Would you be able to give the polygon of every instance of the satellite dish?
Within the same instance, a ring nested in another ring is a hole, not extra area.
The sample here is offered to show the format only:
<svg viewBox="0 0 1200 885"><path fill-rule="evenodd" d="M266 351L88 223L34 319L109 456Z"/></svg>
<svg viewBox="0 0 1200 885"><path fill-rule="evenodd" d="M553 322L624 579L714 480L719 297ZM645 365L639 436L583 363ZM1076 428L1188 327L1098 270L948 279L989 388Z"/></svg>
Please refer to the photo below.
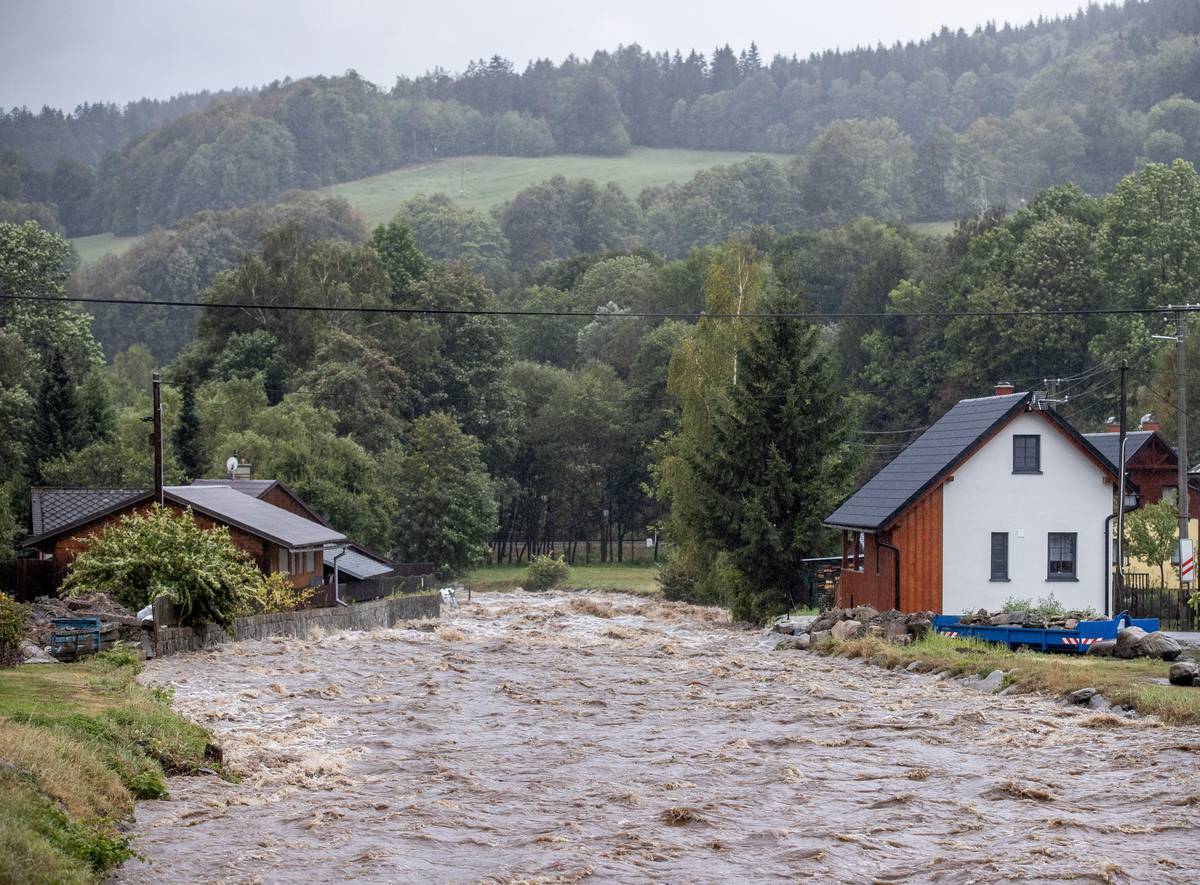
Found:
<svg viewBox="0 0 1200 885"><path fill-rule="evenodd" d="M230 456L226 462L226 468L229 473L234 473L237 469L239 465L239 462L236 456Z"/></svg>

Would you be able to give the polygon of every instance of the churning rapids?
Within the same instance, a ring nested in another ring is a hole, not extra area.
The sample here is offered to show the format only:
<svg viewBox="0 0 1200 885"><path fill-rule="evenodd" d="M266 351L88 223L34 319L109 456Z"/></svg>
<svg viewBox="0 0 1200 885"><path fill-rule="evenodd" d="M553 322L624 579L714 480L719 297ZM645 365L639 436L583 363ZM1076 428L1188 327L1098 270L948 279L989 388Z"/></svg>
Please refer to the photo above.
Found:
<svg viewBox="0 0 1200 885"><path fill-rule="evenodd" d="M176 707L214 731L241 783L196 776L172 779L172 800L139 803L135 845L147 862L129 861L115 877L122 882L736 882L740 881L893 882L1197 882L1200 732L1063 708L1045 698L981 695L952 682L794 652L771 652L778 636L732 629L717 611L621 595L488 595L445 615L436 631L405 629L237 644L151 662L145 678L176 687Z"/></svg>

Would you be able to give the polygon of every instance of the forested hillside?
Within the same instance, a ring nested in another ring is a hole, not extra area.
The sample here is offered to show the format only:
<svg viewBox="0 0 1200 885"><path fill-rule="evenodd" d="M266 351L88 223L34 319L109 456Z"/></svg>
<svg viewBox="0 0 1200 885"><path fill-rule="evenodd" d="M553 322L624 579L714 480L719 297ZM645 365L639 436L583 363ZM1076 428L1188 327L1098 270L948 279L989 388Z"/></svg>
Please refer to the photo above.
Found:
<svg viewBox="0 0 1200 885"><path fill-rule="evenodd" d="M801 154L822 173L812 177L813 198L835 205L843 181L882 158L895 160L889 174L875 183L904 218L947 218L1026 198L1043 187L1071 180L1092 194L1108 190L1140 161L1200 158L1200 7L1192 0L1150 0L1087 8L1071 18L1019 26L987 24L970 33L945 30L917 43L763 60L754 45L740 50L650 52L634 44L596 53L590 59L538 60L519 72L503 57L471 63L459 76L439 71L383 89L355 75L284 80L247 94L228 96L138 136L138 108L118 116L133 140L113 155L121 134L92 123L94 115L109 121L114 111L83 108L70 118L11 112L0 127L0 147L12 149L0 174L0 199L27 207L4 206L4 218L54 207L71 236L108 230L127 235L167 225L203 209L222 209L277 199L284 191L346 181L437 157L482 153L536 156L559 152L619 154L636 145L758 150ZM827 180L824 168L848 149L854 160L836 164L839 175ZM164 104L159 116L169 116L193 98ZM54 157L71 161L58 171L43 168Z"/></svg>

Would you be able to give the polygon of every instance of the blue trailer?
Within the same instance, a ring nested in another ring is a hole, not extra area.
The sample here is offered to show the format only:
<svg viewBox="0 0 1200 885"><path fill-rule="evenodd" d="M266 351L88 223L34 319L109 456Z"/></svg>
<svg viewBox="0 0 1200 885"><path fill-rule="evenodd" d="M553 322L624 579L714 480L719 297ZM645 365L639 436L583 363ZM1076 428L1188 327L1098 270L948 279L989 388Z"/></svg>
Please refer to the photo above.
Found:
<svg viewBox="0 0 1200 885"><path fill-rule="evenodd" d="M1024 647L1045 651L1059 651L1085 654L1091 645L1100 640L1115 640L1120 629L1135 625L1149 632L1159 631L1159 618L1132 619L1126 611L1111 620L1099 620L1079 621L1075 629L1030 628L1011 625L990 625L962 624L959 616L939 615L934 617L934 630L949 637L969 637L1004 644L1014 649Z"/></svg>

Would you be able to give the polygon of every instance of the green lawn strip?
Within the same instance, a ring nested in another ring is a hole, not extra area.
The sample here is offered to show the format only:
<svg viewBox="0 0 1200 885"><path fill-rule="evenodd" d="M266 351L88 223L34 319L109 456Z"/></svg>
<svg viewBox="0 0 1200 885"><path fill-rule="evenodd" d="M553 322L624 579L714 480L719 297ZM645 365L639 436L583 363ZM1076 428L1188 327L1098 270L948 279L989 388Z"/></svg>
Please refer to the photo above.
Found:
<svg viewBox="0 0 1200 885"><path fill-rule="evenodd" d="M134 681L140 665L130 652L109 652L77 664L24 666L0 671L0 882L98 882L107 870L133 854L120 826L131 821L136 798L166 798L165 774L215 767L208 732L171 712L169 694L142 687Z"/></svg>
<svg viewBox="0 0 1200 885"><path fill-rule="evenodd" d="M1142 714L1152 714L1171 724L1200 724L1200 689L1159 684L1152 681L1167 677L1169 665L1163 661L1145 659L1123 660L1066 653L1043 653L1025 650L1013 651L1005 646L974 639L954 638L932 633L924 639L906 646L893 645L875 637L839 642L827 639L816 650L823 654L868 659L885 667L906 666L914 661L924 662L935 671L946 671L956 676L985 675L997 669L1007 672L1005 684L1017 686L1018 691L1043 693L1060 697L1081 688L1096 688L1113 704L1129 705Z"/></svg>
<svg viewBox="0 0 1200 885"><path fill-rule="evenodd" d="M567 589L582 589L632 593L642 595L656 595L660 592L657 581L658 570L653 563L640 564L579 565L572 568L571 575L563 587ZM506 592L525 585L527 565L506 565L483 566L471 572L462 582L473 592Z"/></svg>

